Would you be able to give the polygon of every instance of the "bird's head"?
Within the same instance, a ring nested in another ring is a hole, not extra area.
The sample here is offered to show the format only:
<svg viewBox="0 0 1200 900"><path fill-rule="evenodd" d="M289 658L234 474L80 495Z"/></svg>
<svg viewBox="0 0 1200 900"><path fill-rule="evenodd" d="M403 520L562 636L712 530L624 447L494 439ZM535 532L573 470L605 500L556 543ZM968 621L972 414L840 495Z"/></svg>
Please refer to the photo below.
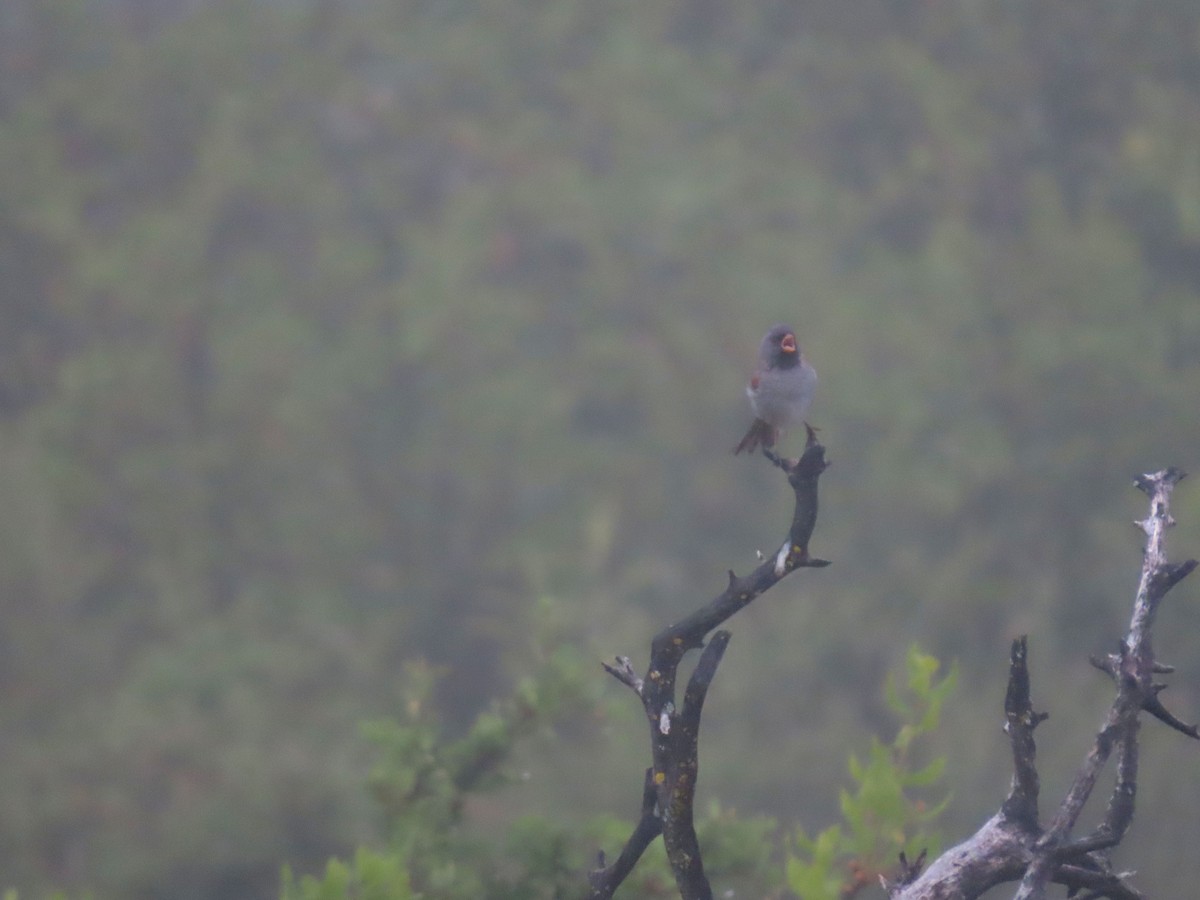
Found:
<svg viewBox="0 0 1200 900"><path fill-rule="evenodd" d="M772 327L765 336L761 348L761 353L763 360L768 366L782 368L790 368L798 364L800 360L800 348L793 329L788 325L779 324Z"/></svg>

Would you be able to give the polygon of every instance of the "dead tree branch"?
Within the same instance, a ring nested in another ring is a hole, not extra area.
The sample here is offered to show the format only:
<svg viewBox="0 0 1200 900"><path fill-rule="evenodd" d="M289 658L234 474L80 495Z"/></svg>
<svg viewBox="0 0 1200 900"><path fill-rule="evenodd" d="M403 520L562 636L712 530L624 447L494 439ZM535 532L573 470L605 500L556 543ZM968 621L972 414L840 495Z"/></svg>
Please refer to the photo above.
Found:
<svg viewBox="0 0 1200 900"><path fill-rule="evenodd" d="M1143 710L1180 732L1196 738L1200 730L1181 722L1163 707L1158 697L1164 686L1153 679L1172 670L1155 660L1151 642L1152 627L1165 594L1197 566L1196 559L1172 565L1166 558L1165 532L1174 522L1170 514L1170 495L1185 473L1172 468L1139 477L1135 485L1150 497L1149 515L1138 524L1146 536L1142 570L1128 633L1114 654L1091 662L1111 676L1116 684L1115 698L1071 786L1047 826L1041 827L1038 812L1039 781L1035 763L1034 729L1047 716L1032 709L1024 637L1013 642L1005 707L1005 728L1011 744L1014 763L1012 787L1000 810L969 839L945 852L919 876L905 884L885 885L892 900L971 900L999 883L1021 880L1014 900L1044 900L1049 883L1060 883L1079 896L1137 900L1143 896L1127 883L1126 875L1114 872L1102 852L1120 843L1132 822L1137 778L1139 715ZM1069 836L1113 751L1117 756L1117 779L1103 821L1093 833L1071 841Z"/></svg>
<svg viewBox="0 0 1200 900"><path fill-rule="evenodd" d="M829 562L810 556L809 543L818 517L817 480L827 466L823 449L810 431L806 448L799 460L787 461L763 451L785 474L796 501L789 533L777 551L754 570L740 578L730 571L726 589L709 603L677 623L661 630L652 640L649 666L645 677L638 677L628 657L618 657L614 664L604 664L605 669L640 698L650 727L652 766L648 771L641 818L616 861L606 867L602 854L599 868L588 874L591 898L610 898L656 835L661 834L678 889L683 900L709 900L712 896L693 825L693 800L698 774L698 741L701 713L706 694L731 636L728 631L716 631L704 646L706 638L724 622L797 568L826 566ZM678 666L688 650L704 648L686 686L681 709L675 703Z"/></svg>

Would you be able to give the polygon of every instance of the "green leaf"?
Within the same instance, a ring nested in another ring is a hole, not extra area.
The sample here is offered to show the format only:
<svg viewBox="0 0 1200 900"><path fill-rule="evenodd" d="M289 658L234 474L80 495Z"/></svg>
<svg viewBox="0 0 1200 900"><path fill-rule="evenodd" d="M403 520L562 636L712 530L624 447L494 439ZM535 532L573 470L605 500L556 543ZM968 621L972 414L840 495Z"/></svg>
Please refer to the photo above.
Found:
<svg viewBox="0 0 1200 900"><path fill-rule="evenodd" d="M922 769L906 774L904 780L905 786L924 787L930 786L941 780L944 774L947 761L945 757L940 757L935 759Z"/></svg>

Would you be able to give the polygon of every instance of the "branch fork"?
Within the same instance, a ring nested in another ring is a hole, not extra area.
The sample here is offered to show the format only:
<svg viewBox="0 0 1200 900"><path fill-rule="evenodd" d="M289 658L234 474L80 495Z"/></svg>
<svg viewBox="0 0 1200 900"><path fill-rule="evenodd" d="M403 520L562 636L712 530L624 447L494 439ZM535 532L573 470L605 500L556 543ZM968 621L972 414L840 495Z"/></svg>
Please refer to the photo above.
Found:
<svg viewBox="0 0 1200 900"><path fill-rule="evenodd" d="M661 834L680 895L685 900L708 900L712 897L693 824L693 803L698 771L698 736L704 700L732 634L718 627L797 568L823 568L829 561L812 557L808 550L818 511L817 491L818 479L827 466L823 449L810 429L806 447L800 458L788 461L765 449L762 453L785 474L795 497L795 507L787 538L776 553L762 561L751 573L740 577L730 570L725 590L713 600L675 624L662 629L651 641L650 661L645 677L638 676L629 657L617 657L614 663L603 663L604 669L638 696L650 726L652 765L646 772L640 818L617 860L607 866L601 853L598 868L588 874L591 899L610 898L651 842ZM701 648L700 658L687 681L681 707L675 701L678 668L686 652Z"/></svg>
<svg viewBox="0 0 1200 900"><path fill-rule="evenodd" d="M1130 873L1113 871L1104 852L1121 842L1133 819L1138 767L1139 714L1144 711L1192 739L1200 737L1198 726L1184 724L1162 706L1159 695L1166 685L1153 679L1173 670L1155 659L1150 638L1155 618L1164 596L1197 566L1196 559L1173 565L1166 558L1165 533L1174 522L1170 514L1170 494L1185 474L1173 467L1139 477L1134 484L1151 498L1148 518L1137 523L1146 536L1141 573L1128 632L1114 652L1090 662L1113 679L1117 693L1068 792L1046 827L1041 826L1038 812L1039 782L1035 761L1034 731L1047 714L1033 711L1024 636L1012 642L1004 728L1011 745L1014 769L1010 792L999 811L970 838L944 853L918 878L888 887L892 900L933 900L937 898L976 898L997 884L1020 880L1014 900L1044 900L1049 883L1065 884L1071 896L1139 900L1143 897L1129 882ZM1069 838L1102 770L1115 752L1117 777L1101 824L1087 836Z"/></svg>

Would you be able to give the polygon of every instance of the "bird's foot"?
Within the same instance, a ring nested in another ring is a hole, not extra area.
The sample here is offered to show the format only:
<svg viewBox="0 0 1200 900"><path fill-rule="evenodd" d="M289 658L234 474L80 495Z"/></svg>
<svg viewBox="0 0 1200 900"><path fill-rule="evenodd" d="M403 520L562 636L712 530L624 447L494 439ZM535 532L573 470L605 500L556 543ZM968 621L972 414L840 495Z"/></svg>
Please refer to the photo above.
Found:
<svg viewBox="0 0 1200 900"><path fill-rule="evenodd" d="M762 454L773 464L782 470L786 473L791 471L798 463L798 459L789 459L782 457L765 446L761 448Z"/></svg>

